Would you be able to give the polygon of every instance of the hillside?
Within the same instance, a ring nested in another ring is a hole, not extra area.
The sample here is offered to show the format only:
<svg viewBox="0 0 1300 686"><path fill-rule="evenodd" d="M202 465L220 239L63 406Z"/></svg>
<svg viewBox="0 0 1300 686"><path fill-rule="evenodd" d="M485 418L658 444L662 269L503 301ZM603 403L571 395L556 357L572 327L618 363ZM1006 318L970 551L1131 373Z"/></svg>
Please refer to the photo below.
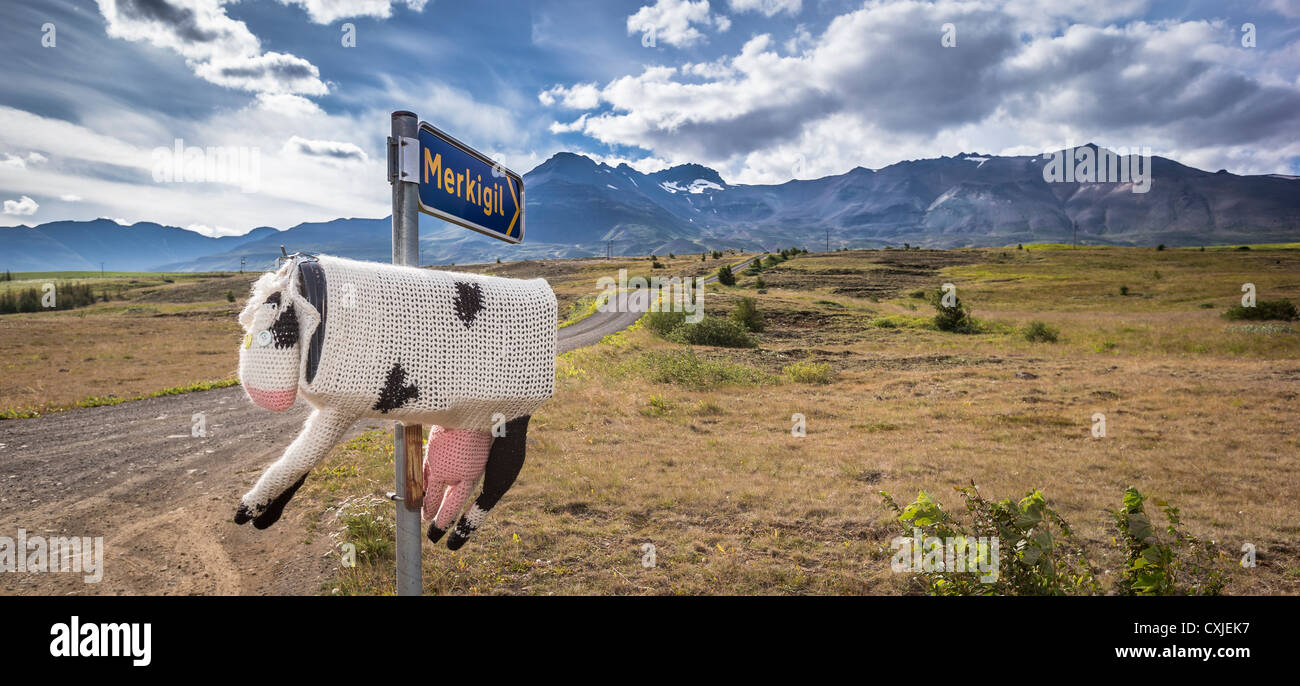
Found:
<svg viewBox="0 0 1300 686"><path fill-rule="evenodd" d="M795 245L812 248L918 246L937 248L982 247L1072 240L1077 226L1079 243L1103 245L1211 245L1294 241L1300 238L1300 178L1275 175L1244 176L1196 169L1166 158L1152 157L1150 192L1136 193L1131 183L1045 182L1043 172L1048 156L988 156L975 153L901 162L876 170L857 168L840 175L768 185L731 185L713 169L689 163L645 175L625 164L613 167L574 153L559 153L526 174L526 241L513 247L426 217L421 224L421 262L437 264L605 255L688 253L717 249L763 250ZM62 222L0 230L7 268L16 271L96 268L102 260L108 269L190 271L238 269L242 257L250 268L266 267L285 249L326 252L364 259L388 260L391 253L390 220L354 218L301 224L280 233L266 226L239 237L207 238L178 228L142 223L125 228L109 220Z"/></svg>

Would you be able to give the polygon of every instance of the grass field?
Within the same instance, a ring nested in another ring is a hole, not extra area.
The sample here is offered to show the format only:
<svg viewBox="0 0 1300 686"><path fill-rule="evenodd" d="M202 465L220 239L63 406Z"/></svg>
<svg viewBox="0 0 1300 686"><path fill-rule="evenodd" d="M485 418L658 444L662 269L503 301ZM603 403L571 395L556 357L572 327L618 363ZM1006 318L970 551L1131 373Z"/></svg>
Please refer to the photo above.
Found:
<svg viewBox="0 0 1300 686"><path fill-rule="evenodd" d="M639 327L559 359L556 396L532 420L527 462L518 482L467 546L457 553L425 545L426 592L551 594L898 593L915 591L907 575L891 573L889 540L897 533L877 493L885 489L903 503L928 490L952 512L963 508L952 488L975 482L991 499L1018 498L1037 487L1072 524L1098 564L1113 570L1120 557L1106 511L1116 509L1128 485L1181 507L1184 528L1214 544L1224 554L1229 593L1300 593L1297 509L1300 492L1300 436L1295 427L1300 361L1300 323L1228 321L1220 314L1240 301L1242 283L1254 283L1260 300L1300 299L1300 249L1070 249L1029 246L1030 250L862 251L804 255L763 272L765 294L745 275L735 287L709 286L706 310L727 317L743 296L755 298L767 322L755 349L686 348ZM0 317L7 358L0 407L74 402L89 396L136 394L233 375L237 349L236 304L219 297L236 276L145 287L153 291L77 311ZM326 583L323 593L392 593L392 503L381 498L391 488L392 450L386 432L370 432L335 450L291 507L315 509L321 527L358 546L360 564ZM738 256L701 263L698 255L668 260L660 271L643 259L528 262L455 267L509 276L549 278L561 301L560 320L581 314L599 276L710 273ZM954 334L934 329L926 295L948 281L981 324L982 333ZM797 383L785 368L803 361L830 366L829 383ZM1060 332L1055 343L1028 341L1022 330L1035 319ZM1244 542L1257 547L1257 568L1235 566ZM1091 435L1096 413L1105 415L1106 437ZM791 435L795 414L805 417L807 436ZM655 566L645 567L647 544L654 545Z"/></svg>
<svg viewBox="0 0 1300 686"><path fill-rule="evenodd" d="M1221 550L1230 593L1300 592L1300 553L1295 546L1300 437L1294 426L1300 340L1288 324L1254 331L1219 316L1240 298L1241 283L1255 283L1261 299L1300 297L1300 251L1015 250L945 251L865 251L802 256L763 273L768 293L756 294L749 276L732 289L712 286L706 309L725 316L742 296L756 297L768 323L755 350L695 348L692 354L639 328L560 358L557 397L533 418L528 461L519 482L468 546L457 553L426 545L424 571L429 593L762 593L899 593L914 590L907 575L891 573L889 540L897 533L876 492L886 490L905 503L923 489L954 511L963 509L951 488L976 482L987 497L1017 499L1036 487L1067 517L1099 566L1114 570L1121 559L1108 520L1129 485L1181 507L1184 527ZM311 490L341 531L363 551L358 568L342 570L324 592L391 593L391 505L373 500L391 484L391 449L384 434L369 434L336 451ZM912 292L951 282L988 332L961 336L929 327L932 309ZM831 383L795 383L782 369L802 360L831 365ZM1030 319L1042 320L1060 331L1057 343L1030 343L1020 332ZM1243 543L1256 545L1258 568L1235 566ZM790 435L795 413L805 416L807 437ZM1106 437L1091 435L1095 413L1105 414ZM647 542L655 547L655 567L643 567ZM892 328L874 324L883 317L902 323Z"/></svg>

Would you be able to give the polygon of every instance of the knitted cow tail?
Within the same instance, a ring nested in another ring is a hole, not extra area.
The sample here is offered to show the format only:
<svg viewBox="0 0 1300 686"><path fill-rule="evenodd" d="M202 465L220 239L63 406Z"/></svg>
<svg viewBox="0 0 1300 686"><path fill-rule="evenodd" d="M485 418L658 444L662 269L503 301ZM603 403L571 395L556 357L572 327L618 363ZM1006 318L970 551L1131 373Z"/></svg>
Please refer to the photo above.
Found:
<svg viewBox="0 0 1300 686"><path fill-rule="evenodd" d="M465 512L448 538L447 545L450 550L457 550L465 544L471 534L479 528L489 512L512 486L521 470L525 459L527 428L530 416L523 416L507 423L505 436L494 438L484 475L483 490L472 506Z"/></svg>

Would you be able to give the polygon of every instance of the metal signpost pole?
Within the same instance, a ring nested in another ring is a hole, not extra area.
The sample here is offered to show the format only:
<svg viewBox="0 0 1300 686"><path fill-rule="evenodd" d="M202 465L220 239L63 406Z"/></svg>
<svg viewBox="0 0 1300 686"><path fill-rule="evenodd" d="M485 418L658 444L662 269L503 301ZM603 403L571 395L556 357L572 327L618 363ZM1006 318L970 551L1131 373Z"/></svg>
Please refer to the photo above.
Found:
<svg viewBox="0 0 1300 686"><path fill-rule="evenodd" d="M396 505L396 590L398 595L420 595L422 590L421 571L421 552L422 541L420 507L423 498L421 454L423 445L422 428L419 424L405 425L396 422L393 426ZM417 187L418 175L407 179L409 166L402 163L406 156L413 158L419 153L418 135L419 125L415 113L395 110L392 114L391 135L389 142L389 172L392 185L392 262L396 265L419 266L418 226L419 202Z"/></svg>

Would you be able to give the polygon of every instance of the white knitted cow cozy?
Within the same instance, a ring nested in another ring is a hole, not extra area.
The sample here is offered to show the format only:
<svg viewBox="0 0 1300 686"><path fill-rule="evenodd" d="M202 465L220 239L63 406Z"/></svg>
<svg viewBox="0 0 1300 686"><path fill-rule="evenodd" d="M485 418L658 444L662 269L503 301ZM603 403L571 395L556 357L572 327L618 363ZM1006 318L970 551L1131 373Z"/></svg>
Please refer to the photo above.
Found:
<svg viewBox="0 0 1300 686"><path fill-rule="evenodd" d="M371 263L324 256L296 258L259 278L239 319L246 332L240 355L239 377L251 401L271 410L286 410L300 394L314 409L297 438L242 499L234 521L264 528L274 523L310 471L359 417L434 425L426 453L426 515L435 521L429 536L436 541L462 507L480 474L485 474L483 491L447 543L457 549L511 484L522 465L529 415L553 394L556 339L556 299L545 279L519 280ZM489 433L504 421L504 435Z"/></svg>

